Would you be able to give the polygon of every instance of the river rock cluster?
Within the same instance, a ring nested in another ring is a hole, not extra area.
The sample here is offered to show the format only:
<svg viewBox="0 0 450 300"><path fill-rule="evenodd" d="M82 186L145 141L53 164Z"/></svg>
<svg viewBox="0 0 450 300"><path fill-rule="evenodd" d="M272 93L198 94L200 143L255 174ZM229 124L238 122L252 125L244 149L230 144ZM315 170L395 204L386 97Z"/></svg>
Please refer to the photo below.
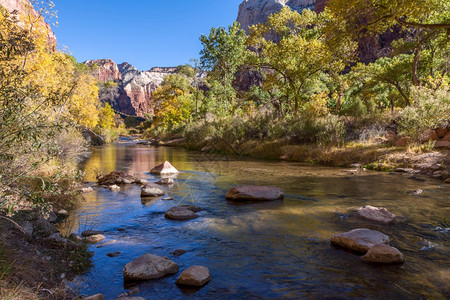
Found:
<svg viewBox="0 0 450 300"><path fill-rule="evenodd" d="M364 254L361 258L363 261L371 263L392 264L403 263L405 259L404 255L396 248L389 245L390 239L388 236L379 231L365 228L358 228L347 232L334 234L331 238L331 243L336 246L350 250L359 253ZM356 210L355 215L363 220L368 221L382 225L388 225L394 222L397 217L386 209L368 205L359 208Z"/></svg>

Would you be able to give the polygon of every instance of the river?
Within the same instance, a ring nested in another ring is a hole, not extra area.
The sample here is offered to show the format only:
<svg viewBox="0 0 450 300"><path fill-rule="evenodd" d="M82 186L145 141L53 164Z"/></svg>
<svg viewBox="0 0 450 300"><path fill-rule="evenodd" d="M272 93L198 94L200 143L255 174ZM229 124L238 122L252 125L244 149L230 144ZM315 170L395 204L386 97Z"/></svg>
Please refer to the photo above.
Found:
<svg viewBox="0 0 450 300"><path fill-rule="evenodd" d="M87 229L101 230L110 244L100 247L93 245L90 250L94 252L92 269L77 278L70 284L84 295L103 293L106 299L114 299L133 286L124 285L122 271L125 264L145 253L168 257L180 266L180 272L192 265L202 265L209 268L212 280L200 290L180 288L174 283L179 274L135 284L139 291L136 295L149 299L277 299L281 298L344 299L348 298L383 299L444 299L449 296L450 268L449 241L450 187L435 179L413 177L409 175L360 171L355 174L347 169L323 167L309 164L249 159L191 152L182 149L144 146L129 141L96 148L83 166L86 173L85 178L94 188L94 193L85 194L85 199L64 225L66 232L80 232ZM391 238L391 244L405 254L406 262L402 265L381 266L364 263L358 255L332 246L330 240L331 234L348 231L355 228L367 228L379 230ZM153 200L149 202L141 202L139 186L130 185L117 192L95 186L95 174L118 170L135 174L150 181L158 181L158 176L149 175L149 170L167 159L181 172L172 187L166 188L173 201ZM227 202L224 197L228 188L241 184L270 185L282 188L286 195L285 200L267 203L239 204ZM368 204L385 207L394 214L406 217L406 221L387 226L375 225L352 217L348 210ZM178 204L194 204L203 208L198 219L187 221L171 221L164 218L164 211ZM177 258L171 253L179 248L188 252ZM112 258L105 254L120 251L120 256ZM418 189L424 190L419 195L411 192Z"/></svg>

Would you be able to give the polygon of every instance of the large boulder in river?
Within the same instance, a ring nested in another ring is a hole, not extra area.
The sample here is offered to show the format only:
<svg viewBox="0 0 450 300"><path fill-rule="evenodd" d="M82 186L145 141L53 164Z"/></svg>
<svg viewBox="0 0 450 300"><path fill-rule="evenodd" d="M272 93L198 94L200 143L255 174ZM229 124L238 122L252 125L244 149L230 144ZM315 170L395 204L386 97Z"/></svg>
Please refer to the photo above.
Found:
<svg viewBox="0 0 450 300"><path fill-rule="evenodd" d="M368 251L362 258L365 262L378 263L388 264L403 263L405 260L404 256L398 249L385 244L376 244L368 250Z"/></svg>
<svg viewBox="0 0 450 300"><path fill-rule="evenodd" d="M176 168L171 165L170 162L166 161L165 162L153 168L150 172L151 174L166 175L171 175L178 174L179 172Z"/></svg>
<svg viewBox="0 0 450 300"><path fill-rule="evenodd" d="M161 187L155 184L146 184L148 185L144 185L141 189L141 197L159 197L165 195L164 189L163 191L161 188Z"/></svg>
<svg viewBox="0 0 450 300"><path fill-rule="evenodd" d="M388 211L386 208L372 207L374 206L366 205L368 206L361 207L357 209L355 214L360 218L366 220L370 221L384 225L387 225L395 221L396 216Z"/></svg>
<svg viewBox="0 0 450 300"><path fill-rule="evenodd" d="M97 177L98 183L100 185L110 186L120 184L127 184L140 183L140 179L135 177L135 176L118 171L114 171L109 174L102 176Z"/></svg>
<svg viewBox="0 0 450 300"><path fill-rule="evenodd" d="M200 287L204 285L211 280L210 275L208 268L201 266L192 266L187 269L183 271L176 281L176 284L181 285L193 286Z"/></svg>
<svg viewBox="0 0 450 300"><path fill-rule="evenodd" d="M123 272L123 276L125 281L132 281L147 280L159 278L167 275L177 273L180 267L175 263L166 258L151 254L145 254L125 265Z"/></svg>
<svg viewBox="0 0 450 300"><path fill-rule="evenodd" d="M193 210L189 209L189 207L176 206L171 208L165 212L165 216L167 219L174 220L187 220L194 219L200 217Z"/></svg>
<svg viewBox="0 0 450 300"><path fill-rule="evenodd" d="M378 231L364 228L355 229L345 233L341 233L335 234L331 237L331 243L335 245L355 251L365 253L376 244L387 244L390 240L388 236Z"/></svg>
<svg viewBox="0 0 450 300"><path fill-rule="evenodd" d="M225 196L226 200L239 201L261 201L280 200L284 198L284 194L282 190L278 188L274 187L266 186L253 186L247 185L245 186L239 186L228 190Z"/></svg>

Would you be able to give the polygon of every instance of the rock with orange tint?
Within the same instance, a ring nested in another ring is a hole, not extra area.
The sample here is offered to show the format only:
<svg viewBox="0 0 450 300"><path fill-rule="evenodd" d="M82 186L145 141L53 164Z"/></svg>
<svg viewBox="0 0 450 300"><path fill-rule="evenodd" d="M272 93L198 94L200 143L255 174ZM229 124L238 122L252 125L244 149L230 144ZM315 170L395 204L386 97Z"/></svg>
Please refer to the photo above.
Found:
<svg viewBox="0 0 450 300"><path fill-rule="evenodd" d="M193 286L200 287L204 285L211 280L210 275L208 268L201 266L192 266L187 269L183 271L176 281L176 284L181 285Z"/></svg>
<svg viewBox="0 0 450 300"><path fill-rule="evenodd" d="M384 244L376 244L368 250L368 251L363 257L362 255L362 260L366 262L376 263L389 264L397 264L402 263L406 260L404 256L397 248Z"/></svg>
<svg viewBox="0 0 450 300"><path fill-rule="evenodd" d="M179 172L176 168L171 165L170 162L166 161L165 162L153 168L150 172L152 174L165 175L169 175L178 174Z"/></svg>
<svg viewBox="0 0 450 300"><path fill-rule="evenodd" d="M443 138L448 132L447 128L445 127L440 127L442 128L437 128L436 131L436 133L439 138Z"/></svg>

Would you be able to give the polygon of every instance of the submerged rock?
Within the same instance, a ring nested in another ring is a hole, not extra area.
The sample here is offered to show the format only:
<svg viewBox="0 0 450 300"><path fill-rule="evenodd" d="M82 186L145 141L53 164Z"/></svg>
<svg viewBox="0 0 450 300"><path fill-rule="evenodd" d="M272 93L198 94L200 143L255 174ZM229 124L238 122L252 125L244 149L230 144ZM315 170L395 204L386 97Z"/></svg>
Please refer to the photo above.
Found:
<svg viewBox="0 0 450 300"><path fill-rule="evenodd" d="M176 206L171 208L165 212L165 216L167 219L174 220L187 220L194 219L199 217L195 212L188 208L186 207Z"/></svg>
<svg viewBox="0 0 450 300"><path fill-rule="evenodd" d="M280 200L284 198L284 194L282 190L278 188L274 187L266 186L253 186L248 185L244 186L241 186L233 188L227 191L225 197L227 200L238 201L261 201Z"/></svg>
<svg viewBox="0 0 450 300"><path fill-rule="evenodd" d="M158 185L154 184L146 184L148 185L144 185L141 189L141 197L156 197L163 196L165 193Z"/></svg>
<svg viewBox="0 0 450 300"><path fill-rule="evenodd" d="M103 176L97 177L98 183L100 185L104 185L108 186L122 184L130 184L135 183L139 184L141 181L140 179L135 177L135 176L118 171L114 171L109 174Z"/></svg>
<svg viewBox="0 0 450 300"><path fill-rule="evenodd" d="M166 175L178 174L179 172L176 168L171 165L170 162L166 161L165 162L153 168L150 172L151 174Z"/></svg>
<svg viewBox="0 0 450 300"><path fill-rule="evenodd" d="M167 185L171 185L175 183L174 179L172 178L162 178L162 179L156 182L156 184Z"/></svg>
<svg viewBox="0 0 450 300"><path fill-rule="evenodd" d="M152 254L145 254L125 265L123 270L123 274L124 280L129 281L147 280L159 278L164 276L178 272L179 266L175 263L166 258L157 256Z"/></svg>
<svg viewBox="0 0 450 300"><path fill-rule="evenodd" d="M175 250L172 254L177 257L178 256L180 256L186 253L187 253L187 251L182 249L179 249Z"/></svg>
<svg viewBox="0 0 450 300"><path fill-rule="evenodd" d="M362 255L362 260L366 262L379 263L388 264L403 263L405 260L404 255L397 249L391 246L384 244L376 244L368 250L368 251L363 257Z"/></svg>
<svg viewBox="0 0 450 300"><path fill-rule="evenodd" d="M180 285L184 285L200 287L204 285L211 280L210 275L208 268L201 266L192 266L187 269L183 271L176 281L176 284Z"/></svg>
<svg viewBox="0 0 450 300"><path fill-rule="evenodd" d="M105 254L109 257L115 257L120 256L121 252L117 251L118 252L113 252Z"/></svg>
<svg viewBox="0 0 450 300"><path fill-rule="evenodd" d="M335 245L355 251L365 253L372 247L377 244L387 244L390 240L388 236L378 231L364 228L355 229L345 233L341 233L335 234L331 237L331 243Z"/></svg>
<svg viewBox="0 0 450 300"><path fill-rule="evenodd" d="M356 216L360 217L362 219L374 222L385 225L387 225L393 222L394 222L396 216L388 211L386 208L373 207L373 206L368 205L363 207L358 208L356 212Z"/></svg>

